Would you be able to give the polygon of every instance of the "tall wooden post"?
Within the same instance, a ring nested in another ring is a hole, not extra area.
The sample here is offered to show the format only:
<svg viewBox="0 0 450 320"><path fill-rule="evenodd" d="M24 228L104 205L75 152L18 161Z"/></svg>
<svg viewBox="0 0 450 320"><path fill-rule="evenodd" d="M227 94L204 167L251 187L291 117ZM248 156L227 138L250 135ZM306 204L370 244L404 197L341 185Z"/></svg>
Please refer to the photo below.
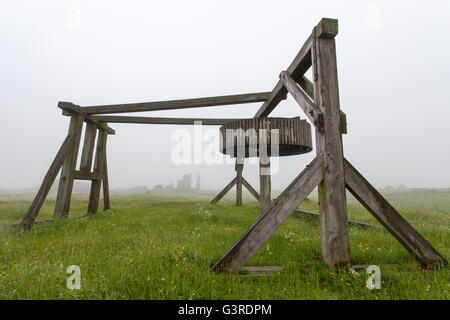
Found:
<svg viewBox="0 0 450 320"><path fill-rule="evenodd" d="M242 188L243 180L242 176L243 166L243 159L241 160L240 161L237 157L236 162L235 168L236 172L236 206L241 206L242 204Z"/></svg>
<svg viewBox="0 0 450 320"><path fill-rule="evenodd" d="M103 190L104 206L104 210L108 210L111 208L110 201L109 182L108 175L107 162L106 149L106 145L105 147L104 162L103 173L103 177L102 181L103 185Z"/></svg>
<svg viewBox="0 0 450 320"><path fill-rule="evenodd" d="M105 159L106 149L107 133L104 129L99 129L99 132L97 142L95 159L94 168L93 172L98 174L100 178L92 181L89 199L88 208L88 214L95 214L98 210L100 195L101 185L103 176L105 171L104 170Z"/></svg>
<svg viewBox="0 0 450 320"><path fill-rule="evenodd" d="M321 234L321 250L324 261L331 267L340 266L350 267L350 254L345 187L343 150L340 126L340 112L336 56L335 37L338 32L338 24L336 19L322 19L314 31L314 40L312 54L312 63L313 67L315 104L323 115L323 132L316 129L316 144L317 154L324 154L325 168L324 177L318 188L319 198Z"/></svg>
<svg viewBox="0 0 450 320"><path fill-rule="evenodd" d="M260 187L260 216L271 206L271 187L270 164L270 157L266 156L260 155L259 160Z"/></svg>
<svg viewBox="0 0 450 320"><path fill-rule="evenodd" d="M54 219L63 218L67 218L69 211L74 179L79 147L83 122L83 117L75 113L72 114L69 129L69 134L74 133L74 138L70 150L64 161L61 172L57 196L54 214Z"/></svg>

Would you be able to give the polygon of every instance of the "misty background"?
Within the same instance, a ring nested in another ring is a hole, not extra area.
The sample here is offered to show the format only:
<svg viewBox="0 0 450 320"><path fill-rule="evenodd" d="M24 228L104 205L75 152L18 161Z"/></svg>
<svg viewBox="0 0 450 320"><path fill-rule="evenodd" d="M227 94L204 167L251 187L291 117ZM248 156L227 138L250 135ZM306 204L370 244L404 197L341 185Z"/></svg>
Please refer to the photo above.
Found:
<svg viewBox="0 0 450 320"><path fill-rule="evenodd" d="M448 1L210 1L3 1L0 10L0 189L34 188L39 185L67 133L69 121L57 106L58 101L69 101L82 106L169 100L246 93L272 90L281 71L287 68L316 24L324 17L339 19L339 33L336 39L341 108L347 114L348 134L344 136L344 154L375 187L404 184L409 187L450 187L450 135L450 43L448 39L450 5ZM201 174L201 189L222 189L235 175L234 164L208 165L176 165L171 160L171 150L177 143L171 140L172 131L181 128L192 131L192 127L132 124L111 124L117 134L108 138L108 166L111 189L174 183L186 173ZM252 118L262 103L132 114L156 117ZM308 154L281 158L278 173L272 176L272 189L281 190L316 156L314 150ZM270 116L305 117L296 102L289 95ZM257 165L244 165L244 177L258 190L259 184Z"/></svg>

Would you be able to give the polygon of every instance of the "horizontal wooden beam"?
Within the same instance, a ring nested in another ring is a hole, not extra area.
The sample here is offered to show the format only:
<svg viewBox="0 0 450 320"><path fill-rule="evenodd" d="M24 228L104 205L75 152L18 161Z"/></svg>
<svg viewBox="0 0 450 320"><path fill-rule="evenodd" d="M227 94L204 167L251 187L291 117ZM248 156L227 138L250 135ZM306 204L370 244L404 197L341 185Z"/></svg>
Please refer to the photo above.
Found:
<svg viewBox="0 0 450 320"><path fill-rule="evenodd" d="M115 123L121 123L144 124L154 124L177 125L192 125L196 122L201 122L202 125L222 125L229 122L240 120L238 119L227 119L197 118L174 118L152 117L144 117L122 116L91 116L95 119L100 122Z"/></svg>
<svg viewBox="0 0 450 320"><path fill-rule="evenodd" d="M138 103L122 104L109 105L91 106L83 107L87 114L98 114L121 113L133 112L156 111L180 109L204 107L209 107L225 105L250 103L266 101L270 95L270 92L261 92L257 93L244 94L210 97L190 99L162 101Z"/></svg>
<svg viewBox="0 0 450 320"><path fill-rule="evenodd" d="M99 121L88 115L86 111L81 107L70 102L62 102L62 101L58 103L58 107L62 109L63 111L63 115L69 115L73 113L76 113L80 115L84 118L84 121L90 122L96 124L99 128L104 130L109 134L115 135L115 131L104 123L100 123Z"/></svg>
<svg viewBox="0 0 450 320"><path fill-rule="evenodd" d="M102 178L100 174L96 172L83 171L79 170L81 171L76 170L75 173L74 178L80 180L99 180Z"/></svg>
<svg viewBox="0 0 450 320"><path fill-rule="evenodd" d="M305 73L309 68L312 65L311 50L313 42L313 34L311 34L304 44L299 52L289 67L288 66L287 73L296 81L300 81L303 77ZM253 118L267 117L274 109L287 95L287 91L283 84L281 80L279 80L274 88L271 93L269 98L263 104L257 112ZM306 81L303 82L307 83Z"/></svg>

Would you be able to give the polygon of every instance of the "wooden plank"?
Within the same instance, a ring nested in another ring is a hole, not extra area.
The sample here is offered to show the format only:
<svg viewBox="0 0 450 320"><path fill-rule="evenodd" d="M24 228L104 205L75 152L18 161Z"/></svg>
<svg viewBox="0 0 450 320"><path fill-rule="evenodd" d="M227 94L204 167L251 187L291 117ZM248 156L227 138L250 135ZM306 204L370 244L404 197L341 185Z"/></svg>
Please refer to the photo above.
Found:
<svg viewBox="0 0 450 320"><path fill-rule="evenodd" d="M236 173L236 204L237 206L241 206L242 204L242 179L243 163L238 163L239 160L236 160L236 167L235 165Z"/></svg>
<svg viewBox="0 0 450 320"><path fill-rule="evenodd" d="M257 201L260 201L260 197L259 194L250 184L243 176L242 178L242 182L243 184L250 193L255 197Z"/></svg>
<svg viewBox="0 0 450 320"><path fill-rule="evenodd" d="M74 138L71 149L65 160L62 167L56 200L54 214L54 219L67 218L69 213L74 179L75 170L77 162L79 148L83 123L83 117L77 114L72 114L70 123L69 132L74 132Z"/></svg>
<svg viewBox="0 0 450 320"><path fill-rule="evenodd" d="M213 199L211 200L211 204L215 204L233 187L236 183L237 178L235 177L218 195Z"/></svg>
<svg viewBox="0 0 450 320"><path fill-rule="evenodd" d="M99 130L99 133L97 141L95 160L93 172L97 173L98 175L102 175L104 171L103 167L105 162L104 161L105 151L107 136L107 132L104 130ZM93 214L97 213L99 204L101 186L102 180L101 179L97 180L92 180L91 187L88 206L88 214Z"/></svg>
<svg viewBox="0 0 450 320"><path fill-rule="evenodd" d="M227 271L236 272L248 261L279 227L299 205L313 190L322 179L324 162L322 155L318 155L296 178L283 192L266 212L256 220L225 254L211 269L216 272Z"/></svg>
<svg viewBox="0 0 450 320"><path fill-rule="evenodd" d="M21 222L21 228L24 230L31 228L51 188L51 187L63 164L64 160L67 156L73 144L75 134L74 132L70 132L65 139L55 157L49 168L37 193L26 214Z"/></svg>
<svg viewBox="0 0 450 320"><path fill-rule="evenodd" d="M259 92L255 93L221 96L190 99L163 101L149 102L139 103L121 104L92 106L83 107L87 114L123 113L131 112L155 111L180 109L219 106L226 105L260 102L266 101L270 94L270 92Z"/></svg>
<svg viewBox="0 0 450 320"><path fill-rule="evenodd" d="M96 172L92 172L86 171L77 170L74 175L74 179L81 180L98 180L102 179L101 175Z"/></svg>
<svg viewBox="0 0 450 320"><path fill-rule="evenodd" d="M196 122L200 122L204 125L222 125L229 122L235 121L240 119L225 119L203 118L174 118L152 117L144 117L122 116L92 116L92 118L100 122L117 123L142 124L152 124L175 125L192 125Z"/></svg>
<svg viewBox="0 0 450 320"><path fill-rule="evenodd" d="M84 142L82 152L81 154L80 171L87 171L87 172L91 171L95 144L95 140L97 132L97 126L93 123L89 122L86 124Z"/></svg>
<svg viewBox="0 0 450 320"><path fill-rule="evenodd" d="M114 135L115 131L104 123L101 123L94 118L88 115L86 111L81 107L70 102L58 102L58 107L62 109L63 111L63 115L69 116L75 113L76 114L80 115L83 117L84 121L93 123L97 125L99 129L101 129L105 130L110 134Z"/></svg>
<svg viewBox="0 0 450 320"><path fill-rule="evenodd" d="M105 151L104 158L104 162L103 171L104 169L103 175L102 186L103 192L104 206L104 210L108 210L111 209L110 200L109 182L107 164L106 145L104 149Z"/></svg>
<svg viewBox="0 0 450 320"><path fill-rule="evenodd" d="M305 114L311 122L319 131L323 131L323 121L322 114L318 108L314 103L308 96L295 82L285 71L284 71L280 73L280 78L283 84L288 91L293 97L302 109Z"/></svg>
<svg viewBox="0 0 450 320"><path fill-rule="evenodd" d="M299 81L311 65L311 51L313 40L313 35L311 34L303 45L299 52L289 67L288 66L287 72L295 81ZM257 112L253 118L267 117L275 108L280 102L286 98L287 91L280 79L275 86L267 100L263 104Z"/></svg>
<svg viewBox="0 0 450 320"><path fill-rule="evenodd" d="M324 128L323 132L316 130L316 145L317 153L323 153L326 169L323 181L319 185L319 198L321 233L321 240L322 256L325 262L331 267L343 266L348 268L350 264L350 248L348 232L347 210L345 188L342 139L340 129L340 110L335 41L331 34L326 33L326 38L324 35L326 30L336 30L325 25L329 24L333 26L338 22L332 19L322 19L318 26L314 29L313 62L314 89L316 99L315 103L319 108L323 115Z"/></svg>
<svg viewBox="0 0 450 320"><path fill-rule="evenodd" d="M447 265L446 259L437 252L426 239L411 226L383 197L350 163L349 161L345 159L345 177L346 187L381 224L417 259L424 265L428 267L443 265Z"/></svg>

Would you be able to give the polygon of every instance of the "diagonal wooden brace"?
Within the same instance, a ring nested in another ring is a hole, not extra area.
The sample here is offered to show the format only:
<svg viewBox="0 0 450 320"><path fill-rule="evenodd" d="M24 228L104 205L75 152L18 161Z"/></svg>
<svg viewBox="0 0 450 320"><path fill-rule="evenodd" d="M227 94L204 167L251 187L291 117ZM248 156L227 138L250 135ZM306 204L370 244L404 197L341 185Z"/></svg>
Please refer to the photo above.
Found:
<svg viewBox="0 0 450 320"><path fill-rule="evenodd" d="M257 201L260 201L260 196L258 192L254 189L246 179L242 177L242 183L251 194L255 197Z"/></svg>
<svg viewBox="0 0 450 320"><path fill-rule="evenodd" d="M429 267L442 264L447 265L446 259L439 254L422 235L417 232L383 197L350 163L347 159L344 160L345 182L347 188L380 223L419 261L425 266Z"/></svg>
<svg viewBox="0 0 450 320"><path fill-rule="evenodd" d="M236 184L237 178L238 177L235 177L218 195L212 200L211 201L212 204L214 204L218 202L228 191L232 189L232 187Z"/></svg>
<svg viewBox="0 0 450 320"><path fill-rule="evenodd" d="M323 157L320 153L296 178L273 203L271 207L252 224L248 229L234 244L216 264L212 267L212 271L220 272L225 271L237 272L258 250L282 224L298 206L313 190L321 181L323 177L324 161Z"/></svg>
<svg viewBox="0 0 450 320"><path fill-rule="evenodd" d="M64 160L68 154L73 144L74 138L75 136L74 131L68 134L59 150L46 174L40 187L34 199L22 221L21 226L22 230L27 230L31 228L51 188L51 187L63 164Z"/></svg>

